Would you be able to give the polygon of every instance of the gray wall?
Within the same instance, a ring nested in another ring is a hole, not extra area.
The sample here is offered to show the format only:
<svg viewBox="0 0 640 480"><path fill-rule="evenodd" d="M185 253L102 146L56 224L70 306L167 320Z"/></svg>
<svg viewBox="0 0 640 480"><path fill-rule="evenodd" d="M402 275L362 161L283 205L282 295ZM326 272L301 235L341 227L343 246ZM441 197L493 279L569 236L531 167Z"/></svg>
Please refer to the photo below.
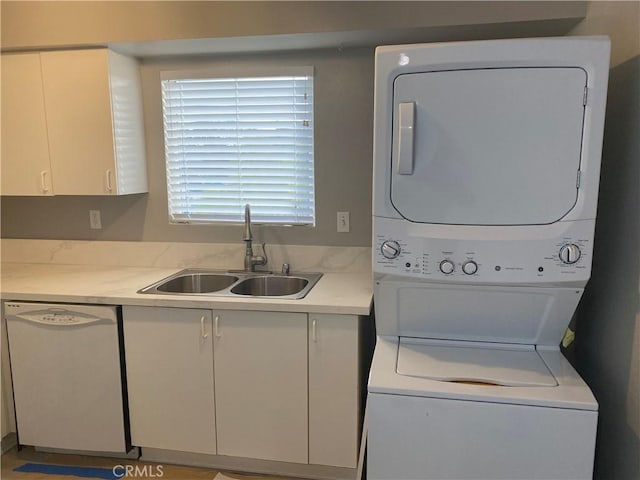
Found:
<svg viewBox="0 0 640 480"><path fill-rule="evenodd" d="M166 214L158 72L163 68L192 67L205 63L226 68L233 65L282 63L312 65L316 67L316 187L317 227L256 228L256 237L270 243L370 246L371 160L373 49L363 48L245 56L197 58L145 63L142 67L150 194L122 197L56 197L52 198L2 197L0 231L4 238L86 239L136 241L233 242L239 239L240 227L170 226ZM566 34L568 24L557 25L558 19L576 20L584 14L584 2L410 2L402 3L401 14L389 17L389 11L398 12L399 2L346 2L338 6L333 2L262 2L249 8L211 2L0 2L2 28L2 48L44 48L124 41L230 36L292 33L290 24L283 20L297 12L302 36L284 35L289 42L308 41L312 32L369 34L368 45L383 43L389 32L403 32L408 41L426 41ZM635 56L637 50L639 2L589 2L586 17L569 34L609 34L612 38L612 65ZM351 233L337 233L335 213L339 211L351 211ZM89 230L89 209L102 210L103 230ZM268 37L243 37L243 45L264 42Z"/></svg>
<svg viewBox="0 0 640 480"><path fill-rule="evenodd" d="M584 17L586 1L475 1L457 2L454 7L450 1L263 1L133 1L13 1L3 0L0 4L0 40L3 49L56 48L117 42L140 42L185 39L211 39L300 34L329 34L388 30L421 29L430 27L469 26L478 34L483 25L504 23L566 20L575 21Z"/></svg>
<svg viewBox="0 0 640 480"><path fill-rule="evenodd" d="M640 478L640 309L639 305L640 281L640 55L611 70L609 87L592 276L576 315L575 366L591 387L600 405L598 429L595 478L603 480Z"/></svg>
<svg viewBox="0 0 640 480"><path fill-rule="evenodd" d="M169 225L167 212L160 82L160 72L164 70L210 68L231 72L234 68L282 65L312 65L315 70L315 162L316 189L316 227L257 227L255 231L258 239L269 243L323 245L351 245L364 246L370 244L371 219L373 76L373 49L362 49L309 51L289 53L218 57L196 57L162 60L149 60L141 66L149 190L148 194L116 198L96 197L3 197L1 207L1 225L3 238L30 238L210 242L240 242L241 228L237 226ZM336 211L351 211L351 233L336 233ZM88 212L91 208L102 211L103 230L90 230Z"/></svg>

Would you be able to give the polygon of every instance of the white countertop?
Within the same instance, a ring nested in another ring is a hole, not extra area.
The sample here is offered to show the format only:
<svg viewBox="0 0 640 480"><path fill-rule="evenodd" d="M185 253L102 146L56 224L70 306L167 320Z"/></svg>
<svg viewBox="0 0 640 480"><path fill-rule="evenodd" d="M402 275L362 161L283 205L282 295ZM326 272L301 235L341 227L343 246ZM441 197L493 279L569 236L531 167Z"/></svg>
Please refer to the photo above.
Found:
<svg viewBox="0 0 640 480"><path fill-rule="evenodd" d="M366 315L370 314L372 298L372 284L371 275L366 273L325 273L304 299L297 300L272 298L229 297L216 297L212 295L178 295L138 294L138 290L179 271L182 268L137 267L24 263L2 263L0 274L0 291L3 300L37 301L100 304L174 307L299 312Z"/></svg>

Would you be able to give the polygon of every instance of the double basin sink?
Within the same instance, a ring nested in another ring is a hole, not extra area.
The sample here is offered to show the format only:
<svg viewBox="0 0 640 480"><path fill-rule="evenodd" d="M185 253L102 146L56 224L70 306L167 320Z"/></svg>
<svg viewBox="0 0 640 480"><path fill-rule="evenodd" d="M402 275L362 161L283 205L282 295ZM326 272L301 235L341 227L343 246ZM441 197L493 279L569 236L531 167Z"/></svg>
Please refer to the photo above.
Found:
<svg viewBox="0 0 640 480"><path fill-rule="evenodd" d="M185 269L146 287L138 291L138 293L149 294L194 295L205 295L231 297L246 296L264 298L300 299L306 295L321 277L322 273L309 273L290 275L281 275L262 272L244 272L240 273L193 269Z"/></svg>

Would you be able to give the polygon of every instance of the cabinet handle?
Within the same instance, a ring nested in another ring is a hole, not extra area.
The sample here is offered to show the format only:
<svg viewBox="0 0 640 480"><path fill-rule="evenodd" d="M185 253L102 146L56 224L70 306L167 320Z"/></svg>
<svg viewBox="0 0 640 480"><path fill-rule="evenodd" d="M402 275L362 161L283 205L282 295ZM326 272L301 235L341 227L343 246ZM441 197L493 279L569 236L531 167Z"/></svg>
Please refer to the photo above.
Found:
<svg viewBox="0 0 640 480"><path fill-rule="evenodd" d="M217 338L221 337L221 334L219 328L219 316L216 315L214 320L215 326L215 337Z"/></svg>
<svg viewBox="0 0 640 480"><path fill-rule="evenodd" d="M48 173L46 170L44 170L40 172L41 178L41 188L43 193L47 193L49 190L48 185L47 187L46 177Z"/></svg>
<svg viewBox="0 0 640 480"><path fill-rule="evenodd" d="M201 328L201 337L202 339L206 339L208 338L208 334L206 333L205 326L205 316L203 315L200 320Z"/></svg>
<svg viewBox="0 0 640 480"><path fill-rule="evenodd" d="M318 320L314 319L312 321L312 341L315 343L317 343L317 331L316 327L317 321Z"/></svg>
<svg viewBox="0 0 640 480"><path fill-rule="evenodd" d="M106 188L108 192L112 192L113 191L112 178L112 172L109 168L107 171L106 169Z"/></svg>

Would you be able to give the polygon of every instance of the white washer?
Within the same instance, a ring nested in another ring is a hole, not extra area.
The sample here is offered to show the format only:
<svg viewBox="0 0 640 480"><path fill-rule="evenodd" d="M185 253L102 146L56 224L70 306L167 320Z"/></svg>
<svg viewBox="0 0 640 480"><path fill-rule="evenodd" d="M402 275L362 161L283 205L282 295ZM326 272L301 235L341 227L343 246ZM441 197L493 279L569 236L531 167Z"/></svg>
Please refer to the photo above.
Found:
<svg viewBox="0 0 640 480"><path fill-rule="evenodd" d="M597 420L597 404L590 391L559 351L539 349L533 347L493 344L466 346L441 341L423 344L419 339L399 339L395 337L378 337L369 385L368 479L591 479ZM485 384L479 382L495 382L507 385Z"/></svg>
<svg viewBox="0 0 640 480"><path fill-rule="evenodd" d="M379 47L376 51L374 142L373 240L374 294L378 337L368 386L368 479L587 479L592 477L598 404L588 388L557 347L590 277L610 47L607 37L568 37Z"/></svg>

